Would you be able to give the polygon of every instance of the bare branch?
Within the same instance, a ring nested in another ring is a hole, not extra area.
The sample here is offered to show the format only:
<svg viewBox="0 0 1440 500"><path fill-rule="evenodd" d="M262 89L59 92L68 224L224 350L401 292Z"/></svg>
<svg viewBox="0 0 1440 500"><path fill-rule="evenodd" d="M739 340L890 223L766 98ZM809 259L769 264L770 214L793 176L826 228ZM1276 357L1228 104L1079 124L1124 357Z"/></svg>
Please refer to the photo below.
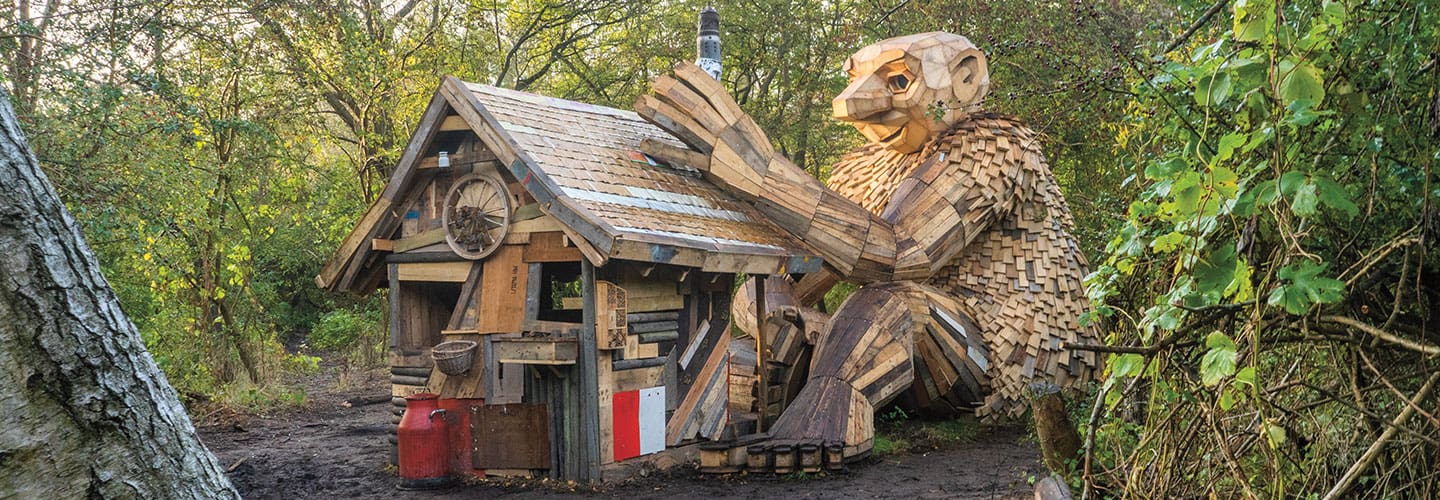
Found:
<svg viewBox="0 0 1440 500"><path fill-rule="evenodd" d="M1440 355L1440 346L1436 346L1403 338L1349 317L1334 315L1320 316L1320 321L1340 324L1354 328L1378 338L1416 352L1432 356Z"/></svg>

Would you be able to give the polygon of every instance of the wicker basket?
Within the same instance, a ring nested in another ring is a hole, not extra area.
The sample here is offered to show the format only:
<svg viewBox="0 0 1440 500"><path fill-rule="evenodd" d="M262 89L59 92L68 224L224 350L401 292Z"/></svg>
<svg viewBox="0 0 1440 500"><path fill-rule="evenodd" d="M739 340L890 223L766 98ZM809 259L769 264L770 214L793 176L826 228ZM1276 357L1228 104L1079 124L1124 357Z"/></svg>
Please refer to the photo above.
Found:
<svg viewBox="0 0 1440 500"><path fill-rule="evenodd" d="M440 371L448 375L460 375L466 372L471 368L477 343L473 341L462 340L444 342L435 346L432 350L431 355Z"/></svg>

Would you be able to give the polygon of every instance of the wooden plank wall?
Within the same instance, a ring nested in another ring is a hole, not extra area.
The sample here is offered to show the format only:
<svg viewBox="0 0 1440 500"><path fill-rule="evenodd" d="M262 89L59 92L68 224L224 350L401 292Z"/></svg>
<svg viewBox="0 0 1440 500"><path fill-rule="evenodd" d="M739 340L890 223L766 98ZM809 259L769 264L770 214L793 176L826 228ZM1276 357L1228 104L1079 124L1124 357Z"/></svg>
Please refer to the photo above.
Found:
<svg viewBox="0 0 1440 500"><path fill-rule="evenodd" d="M549 432L535 432L536 429L548 428L551 420L548 405L519 403L515 404L473 406L471 422L475 446L472 459L473 466L478 469L548 469L551 465L551 447Z"/></svg>

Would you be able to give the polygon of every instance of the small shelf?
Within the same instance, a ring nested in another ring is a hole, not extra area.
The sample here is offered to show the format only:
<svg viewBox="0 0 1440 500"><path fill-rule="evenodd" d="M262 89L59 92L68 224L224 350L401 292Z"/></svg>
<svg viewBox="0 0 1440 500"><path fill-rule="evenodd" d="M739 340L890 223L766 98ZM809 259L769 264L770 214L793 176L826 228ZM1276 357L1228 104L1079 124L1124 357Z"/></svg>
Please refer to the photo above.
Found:
<svg viewBox="0 0 1440 500"><path fill-rule="evenodd" d="M551 339L512 338L493 340L494 357L504 364L553 365L574 365L577 359L578 345L575 339Z"/></svg>

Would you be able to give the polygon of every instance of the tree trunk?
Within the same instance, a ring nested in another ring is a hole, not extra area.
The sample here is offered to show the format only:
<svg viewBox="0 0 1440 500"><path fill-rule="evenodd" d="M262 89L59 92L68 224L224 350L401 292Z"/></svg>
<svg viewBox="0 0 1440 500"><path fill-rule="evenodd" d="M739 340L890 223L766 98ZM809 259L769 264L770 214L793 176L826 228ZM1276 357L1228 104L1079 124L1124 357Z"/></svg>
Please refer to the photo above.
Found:
<svg viewBox="0 0 1440 500"><path fill-rule="evenodd" d="M7 96L0 89L0 493L25 498L239 498L212 454L201 444L177 396L144 347L137 330L121 310L117 298L101 274L98 263L33 156L19 128Z"/></svg>

